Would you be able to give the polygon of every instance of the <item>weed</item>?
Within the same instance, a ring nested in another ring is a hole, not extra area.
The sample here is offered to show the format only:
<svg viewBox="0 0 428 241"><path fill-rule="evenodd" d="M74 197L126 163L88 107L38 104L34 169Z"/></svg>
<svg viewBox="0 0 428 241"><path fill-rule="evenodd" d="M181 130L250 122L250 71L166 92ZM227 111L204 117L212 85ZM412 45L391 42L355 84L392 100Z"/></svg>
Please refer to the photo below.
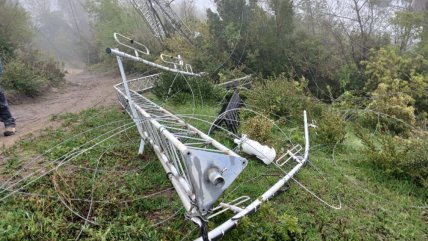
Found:
<svg viewBox="0 0 428 241"><path fill-rule="evenodd" d="M143 157L137 155L139 135L136 128L132 128L66 163L55 172L22 190L26 195L18 193L2 202L0 209L0 228L3 240L58 240L75 239L82 229L81 240L170 240L193 239L197 235L192 224L184 219L183 210L174 215L182 206L164 173L153 151L148 146ZM368 240L379 239L406 239L423 240L428 237L426 215L411 206L422 206L426 199L426 190L413 183L390 177L366 162L353 161L362 159L356 138L351 134L346 135L342 147L335 152L334 158L323 149L316 146L311 150L311 163L294 177L326 201L335 204L339 196L345 208L337 211L326 207L291 181L287 191L274 197L268 206L262 206L262 210L243 219L236 229L225 236L224 240L276 240L299 239L315 240L326 239ZM115 108L103 109L91 109L78 114L68 114L55 117L55 121L62 121L62 126L56 130L48 129L34 139L20 142L17 146L4 152L5 159L16 157L12 169L6 169L2 164L2 175L11 175L24 164L24 157L34 157L49 150L35 167L51 162L72 151L81 151L107 137L106 133L117 128L121 130L130 122L129 117ZM222 197L231 200L244 195L258 197L282 176L275 167L265 165L256 160L249 159L248 166ZM57 199L58 193L76 212L87 217L92 186L94 202L89 218L99 225L91 225L78 218ZM217 111L212 105L193 109L190 105L176 106L179 112L212 115ZM207 132L209 125L190 118L189 122ZM227 216L221 216L211 221L219 225ZM98 159L100 167L94 180L93 175ZM152 226L173 216L170 220L156 226ZM52 182L55 177L56 189Z"/></svg>
<svg viewBox="0 0 428 241"><path fill-rule="evenodd" d="M265 203L256 214L250 217L244 217L241 221L236 229L232 231L228 238L238 240L242 237L248 237L244 240L273 240L271 241L296 240L301 239L302 230L299 225L298 219L285 213L281 214L276 212L271 203Z"/></svg>
<svg viewBox="0 0 428 241"><path fill-rule="evenodd" d="M223 89L214 85L211 80L206 77L193 77L189 78L182 75L171 73L163 73L161 79L155 83L155 85L152 91L158 99L164 100L168 99L170 101L174 104L184 104L187 102L192 101L193 97L196 103L201 102L212 102L216 103L216 102L220 101L223 96Z"/></svg>
<svg viewBox="0 0 428 241"><path fill-rule="evenodd" d="M407 139L397 136L392 136L383 134L379 134L378 136L371 135L361 128L357 128L357 133L365 146L363 154L365 155L367 161L372 163L376 166L381 168L385 172L399 178L410 178L420 185L428 188L428 149L426 148L428 145L427 137Z"/></svg>

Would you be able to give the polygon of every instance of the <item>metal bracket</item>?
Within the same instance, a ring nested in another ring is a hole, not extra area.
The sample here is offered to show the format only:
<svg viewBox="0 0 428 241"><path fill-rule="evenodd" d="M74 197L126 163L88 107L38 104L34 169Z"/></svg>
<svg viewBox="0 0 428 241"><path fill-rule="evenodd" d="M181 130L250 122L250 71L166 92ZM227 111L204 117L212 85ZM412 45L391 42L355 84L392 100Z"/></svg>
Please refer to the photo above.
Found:
<svg viewBox="0 0 428 241"><path fill-rule="evenodd" d="M195 193L197 205L200 213L204 215L208 213L214 203L220 196L232 183L247 165L247 160L243 158L224 154L200 150L189 148L189 151L185 159L185 161L191 182L193 186L193 192Z"/></svg>

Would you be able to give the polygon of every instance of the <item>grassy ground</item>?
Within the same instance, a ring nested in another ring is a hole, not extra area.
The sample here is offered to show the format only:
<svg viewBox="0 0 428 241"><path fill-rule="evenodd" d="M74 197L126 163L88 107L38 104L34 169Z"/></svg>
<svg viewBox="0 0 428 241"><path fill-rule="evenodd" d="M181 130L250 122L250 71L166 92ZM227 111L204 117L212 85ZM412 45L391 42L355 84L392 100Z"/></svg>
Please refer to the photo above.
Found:
<svg viewBox="0 0 428 241"><path fill-rule="evenodd" d="M0 158L0 184L14 183L40 169L38 174L27 178L27 183L39 176L44 176L35 182L24 187L17 193L1 201L0 208L0 240L65 240L79 238L85 240L185 240L197 237L195 226L185 219L181 204L152 150L147 147L144 156L138 156L138 135L128 116L116 107L108 109L91 109L78 114L67 114L53 117L53 121L62 121L62 126L56 130L45 130L40 137L31 137L10 149L4 150ZM427 191L413 184L386 176L361 160L357 138L348 133L345 143L333 150L317 143L316 133L311 133L314 137L312 142L311 161L295 178L315 195L313 195L293 181L289 183L289 188L275 197L259 212L253 214L223 239L226 240L281 240L287 237L311 240L428 240L428 230ZM227 201L243 194L256 197L277 180L282 173L275 168L265 166L259 161L250 158L249 165L236 182L225 194ZM195 113L203 115L215 115L217 107L194 108L188 106L174 107L175 113ZM207 130L208 124L189 119L196 127ZM320 199L334 206L341 206L340 211L323 204ZM64 163L61 167L46 173L59 162ZM227 217L221 216L212 223L219 223ZM1 191L0 200L10 193ZM36 160L23 169L28 160ZM19 170L23 170L19 175L12 177Z"/></svg>

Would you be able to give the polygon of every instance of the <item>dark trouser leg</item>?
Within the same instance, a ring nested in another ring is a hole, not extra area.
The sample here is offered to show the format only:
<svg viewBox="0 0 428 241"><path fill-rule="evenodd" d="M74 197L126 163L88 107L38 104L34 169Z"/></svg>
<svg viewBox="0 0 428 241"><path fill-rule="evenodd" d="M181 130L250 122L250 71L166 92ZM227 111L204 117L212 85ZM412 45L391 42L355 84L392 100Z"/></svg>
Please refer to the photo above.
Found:
<svg viewBox="0 0 428 241"><path fill-rule="evenodd" d="M2 90L0 90L0 121L3 122L4 122L5 127L15 127L15 120L12 116L10 112L6 98Z"/></svg>

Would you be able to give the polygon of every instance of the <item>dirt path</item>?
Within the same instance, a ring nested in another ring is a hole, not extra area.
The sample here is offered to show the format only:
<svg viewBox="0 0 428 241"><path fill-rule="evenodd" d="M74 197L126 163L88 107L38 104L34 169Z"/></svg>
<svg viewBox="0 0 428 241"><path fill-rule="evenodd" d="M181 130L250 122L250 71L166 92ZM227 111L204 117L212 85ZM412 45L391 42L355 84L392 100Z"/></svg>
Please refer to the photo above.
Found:
<svg viewBox="0 0 428 241"><path fill-rule="evenodd" d="M56 123L49 120L52 115L70 112L75 113L91 107L113 105L116 101L116 97L113 85L119 81L119 77L109 74L84 72L77 70L71 70L66 77L66 85L63 87L35 100L24 101L25 103L16 105L10 104L11 111L17 122L17 132L14 136L8 137L3 137L3 123L0 123L0 146L10 147L17 141L23 138L29 134L37 134L38 131L50 126L55 126Z"/></svg>

